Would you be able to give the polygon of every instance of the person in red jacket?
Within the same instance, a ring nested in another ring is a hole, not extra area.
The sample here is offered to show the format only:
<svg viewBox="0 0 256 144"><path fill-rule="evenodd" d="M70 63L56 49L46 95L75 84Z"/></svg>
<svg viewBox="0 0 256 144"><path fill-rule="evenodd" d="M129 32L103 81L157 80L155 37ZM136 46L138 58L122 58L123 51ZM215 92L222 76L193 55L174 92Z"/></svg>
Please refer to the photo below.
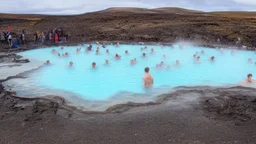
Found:
<svg viewBox="0 0 256 144"><path fill-rule="evenodd" d="M57 32L55 35L55 43L58 43L59 38Z"/></svg>

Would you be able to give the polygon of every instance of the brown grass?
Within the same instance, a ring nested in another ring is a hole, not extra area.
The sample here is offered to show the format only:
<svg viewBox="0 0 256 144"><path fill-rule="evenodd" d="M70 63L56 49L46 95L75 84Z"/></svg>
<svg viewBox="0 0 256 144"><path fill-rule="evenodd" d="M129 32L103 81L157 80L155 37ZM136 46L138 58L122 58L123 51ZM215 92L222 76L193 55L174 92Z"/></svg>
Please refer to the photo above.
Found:
<svg viewBox="0 0 256 144"><path fill-rule="evenodd" d="M39 21L43 19L41 18L25 18L26 20L33 21Z"/></svg>
<svg viewBox="0 0 256 144"><path fill-rule="evenodd" d="M215 15L227 17L240 18L256 18L256 12L212 12L209 14L214 14Z"/></svg>

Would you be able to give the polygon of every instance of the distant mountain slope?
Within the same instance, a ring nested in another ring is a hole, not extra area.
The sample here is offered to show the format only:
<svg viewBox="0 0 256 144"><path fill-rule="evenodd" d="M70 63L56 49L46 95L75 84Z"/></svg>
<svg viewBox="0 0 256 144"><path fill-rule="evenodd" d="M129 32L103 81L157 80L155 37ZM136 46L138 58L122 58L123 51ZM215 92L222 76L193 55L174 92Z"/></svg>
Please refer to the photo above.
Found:
<svg viewBox="0 0 256 144"><path fill-rule="evenodd" d="M185 14L202 13L204 12L200 11L199 11L187 9L172 7L159 8L151 9L142 8L126 7L112 7L114 8L109 8L105 10L99 11L100 12L124 12L141 13L170 13Z"/></svg>
<svg viewBox="0 0 256 144"><path fill-rule="evenodd" d="M111 7L113 8L109 8L98 12L125 12L140 13L155 13L155 12L149 9L143 8L128 7Z"/></svg>
<svg viewBox="0 0 256 144"><path fill-rule="evenodd" d="M169 13L205 13L203 11L193 10L181 8L173 7L166 7L164 8L160 8L152 9L152 10L164 12Z"/></svg>

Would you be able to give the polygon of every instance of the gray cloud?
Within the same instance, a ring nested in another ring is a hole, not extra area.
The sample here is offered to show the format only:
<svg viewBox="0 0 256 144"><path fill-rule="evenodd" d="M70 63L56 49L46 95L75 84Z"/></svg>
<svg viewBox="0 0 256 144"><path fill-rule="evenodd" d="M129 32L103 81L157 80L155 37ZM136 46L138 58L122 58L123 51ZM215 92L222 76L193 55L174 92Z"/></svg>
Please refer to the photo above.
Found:
<svg viewBox="0 0 256 144"><path fill-rule="evenodd" d="M111 7L141 7L146 8L169 7L179 7L199 10L208 11L235 11L239 10L246 11L256 11L256 0L216 0L212 1L208 0L157 0L159 1L153 0L128 0L124 1L118 0L95 0L91 1L85 0L73 0L69 1L65 0L44 0L40 1L30 0L23 0L7 1L1 0L1 6L0 13L24 13L47 14L79 14L87 12L97 11Z"/></svg>

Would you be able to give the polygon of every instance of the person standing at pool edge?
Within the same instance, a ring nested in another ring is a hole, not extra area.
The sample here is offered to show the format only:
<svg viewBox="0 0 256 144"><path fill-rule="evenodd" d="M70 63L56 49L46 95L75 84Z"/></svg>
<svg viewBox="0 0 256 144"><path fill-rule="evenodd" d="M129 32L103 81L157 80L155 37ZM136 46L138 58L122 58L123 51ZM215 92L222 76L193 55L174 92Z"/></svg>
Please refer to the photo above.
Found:
<svg viewBox="0 0 256 144"><path fill-rule="evenodd" d="M147 67L143 70L145 71L145 75L143 77L143 86L146 88L152 87L153 85L153 80L154 82L153 76L149 73L150 69Z"/></svg>

